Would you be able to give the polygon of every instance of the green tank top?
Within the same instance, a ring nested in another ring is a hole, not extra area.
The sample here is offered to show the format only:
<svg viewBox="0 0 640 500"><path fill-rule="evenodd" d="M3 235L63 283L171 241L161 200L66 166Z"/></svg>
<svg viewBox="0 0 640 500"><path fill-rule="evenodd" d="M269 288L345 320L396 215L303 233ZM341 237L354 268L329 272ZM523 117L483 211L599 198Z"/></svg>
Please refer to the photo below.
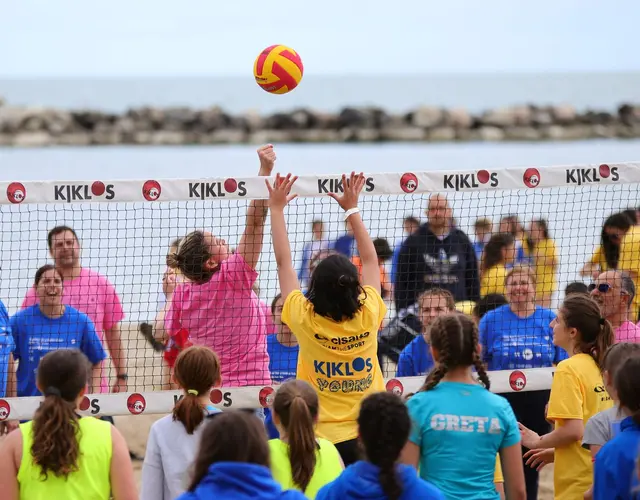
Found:
<svg viewBox="0 0 640 500"><path fill-rule="evenodd" d="M78 471L71 473L66 479L50 473L45 481L42 477L40 467L33 463L31 452L31 448L33 440L32 421L20 425L23 441L22 458L17 477L19 485L20 500L109 500L111 496L110 474L112 451L111 424L92 417L84 417L79 419L80 434L79 439L80 455L78 459Z"/></svg>
<svg viewBox="0 0 640 500"><path fill-rule="evenodd" d="M308 499L315 499L318 492L323 486L335 480L342 472L342 464L339 453L335 447L330 441L323 439L318 439L319 448L316 452L316 464L312 478L305 491L303 492ZM280 484L284 490L293 489L300 491L300 488L293 483L292 472L288 454L288 444L279 439L273 439L269 441L272 474L276 482Z"/></svg>

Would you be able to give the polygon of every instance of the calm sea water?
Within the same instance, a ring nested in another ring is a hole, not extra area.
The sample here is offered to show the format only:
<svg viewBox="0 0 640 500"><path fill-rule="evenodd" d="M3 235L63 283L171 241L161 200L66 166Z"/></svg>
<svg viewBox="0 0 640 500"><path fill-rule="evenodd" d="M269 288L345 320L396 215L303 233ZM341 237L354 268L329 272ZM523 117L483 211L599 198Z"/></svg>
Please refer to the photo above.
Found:
<svg viewBox="0 0 640 500"><path fill-rule="evenodd" d="M0 296L12 312L18 308L37 268L48 261L45 233L56 224L68 223L77 229L83 244L83 263L107 275L116 285L130 319L135 321L153 316L157 308L164 257L169 241L195 228L207 228L226 238L231 245L236 245L242 232L247 201L235 200L223 202L207 202L0 206ZM305 174L339 173L354 169L372 173L414 170L460 170L530 165L574 164L639 160L640 141L605 140L572 143L472 144L302 145L277 145L278 171ZM254 175L257 168L256 148L245 146L223 147L136 148L132 147L20 150L0 149L0 180L94 180L99 179L205 177ZM472 236L472 224L477 217L484 216L497 220L502 214L517 213L525 222L534 217L548 218L553 237L560 247L560 286L578 278L578 270L590 255L598 239L602 221L612 210L640 205L638 185L608 186L603 187L464 193L456 193L450 197L458 224ZM371 235L385 237L395 244L401 237L401 218L410 214L423 218L426 196L405 196L364 197L361 205ZM296 258L308 236L308 225L313 218L324 218L329 228L328 238L335 239L342 231L341 211L330 199L296 199L288 211L289 230ZM277 279L270 239L267 235L259 269L261 297L269 301L277 292Z"/></svg>

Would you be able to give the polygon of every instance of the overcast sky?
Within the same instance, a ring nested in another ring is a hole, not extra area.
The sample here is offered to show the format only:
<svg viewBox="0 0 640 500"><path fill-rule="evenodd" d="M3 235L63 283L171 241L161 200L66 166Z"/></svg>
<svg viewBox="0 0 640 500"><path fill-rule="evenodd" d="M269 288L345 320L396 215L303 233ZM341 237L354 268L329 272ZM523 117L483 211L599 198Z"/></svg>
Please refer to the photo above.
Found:
<svg viewBox="0 0 640 500"><path fill-rule="evenodd" d="M277 43L288 44L301 54L308 74L469 72L500 71L607 71L640 69L635 33L640 15L640 3L636 0L482 0L291 0L271 3L258 0L195 1L157 0L113 0L106 2L71 0L0 0L0 77L60 76L147 76L245 75L262 47Z"/></svg>

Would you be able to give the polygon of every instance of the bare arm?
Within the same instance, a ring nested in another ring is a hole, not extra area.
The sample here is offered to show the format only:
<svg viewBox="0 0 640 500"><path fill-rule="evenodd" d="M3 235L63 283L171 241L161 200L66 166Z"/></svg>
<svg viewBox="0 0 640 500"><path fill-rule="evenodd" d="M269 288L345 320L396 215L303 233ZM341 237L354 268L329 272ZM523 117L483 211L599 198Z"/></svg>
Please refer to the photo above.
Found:
<svg viewBox="0 0 640 500"><path fill-rule="evenodd" d="M251 268L255 269L259 260L263 244L264 236L264 229L268 208L268 204L267 200L252 200L249 205L246 218L246 226L237 249L237 251ZM275 162L276 157L272 145L262 146L258 151L260 159L260 165L259 176L270 176Z"/></svg>
<svg viewBox="0 0 640 500"><path fill-rule="evenodd" d="M401 454L400 460L402 464L410 465L417 469L419 464L420 454L420 448L414 442L408 441L404 447Z"/></svg>
<svg viewBox="0 0 640 500"><path fill-rule="evenodd" d="M17 431L8 435L4 440L0 448L0 483L2 490L2 498L9 500L19 500L19 485L17 480L18 468L18 464L21 459L22 439L21 432Z"/></svg>
<svg viewBox="0 0 640 500"><path fill-rule="evenodd" d="M113 497L114 500L138 500L138 495L136 485L134 478L130 456L126 442L115 426L111 426L112 444L112 455L110 471L110 478Z"/></svg>
<svg viewBox="0 0 640 500"><path fill-rule="evenodd" d="M266 181L267 188L269 192L269 200L271 211L271 215L272 237L277 266L281 292L283 300L293 291L299 289L299 283L297 275L293 266L289 241L284 214L284 207L296 196L289 193L297 178L288 174L284 179L277 174L273 187Z"/></svg>
<svg viewBox="0 0 640 500"><path fill-rule="evenodd" d="M17 397L17 387L16 368L14 359L13 354L10 354L8 363L7 368L8 372L7 379L7 386L6 391L7 397Z"/></svg>
<svg viewBox="0 0 640 500"><path fill-rule="evenodd" d="M348 218L352 226L362 265L362 286L372 286L380 293L381 289L380 276L380 270L377 255L372 241L359 213L353 213ZM357 175L353 171L348 179L345 174L342 175L343 195L339 196L334 193L329 193L329 196L336 200L341 207L345 212L358 207L358 201L359 195L363 188L365 183L364 174L361 173Z"/></svg>
<svg viewBox="0 0 640 500"><path fill-rule="evenodd" d="M116 372L116 375L126 374L126 358L122 342L119 323L117 323L110 329L105 331L105 338L112 362ZM126 392L127 388L127 384L126 380L117 379L113 387L113 392Z"/></svg>
<svg viewBox="0 0 640 500"><path fill-rule="evenodd" d="M522 446L529 449L540 449L557 448L569 445L582 439L584 431L584 424L582 420L576 419L562 419L563 424L551 432L542 436L528 429L521 424L519 424L522 440Z"/></svg>
<svg viewBox="0 0 640 500"><path fill-rule="evenodd" d="M517 444L504 448L499 451L505 479L504 487L506 494L506 498L510 500L526 500L526 488L523 468L521 444Z"/></svg>

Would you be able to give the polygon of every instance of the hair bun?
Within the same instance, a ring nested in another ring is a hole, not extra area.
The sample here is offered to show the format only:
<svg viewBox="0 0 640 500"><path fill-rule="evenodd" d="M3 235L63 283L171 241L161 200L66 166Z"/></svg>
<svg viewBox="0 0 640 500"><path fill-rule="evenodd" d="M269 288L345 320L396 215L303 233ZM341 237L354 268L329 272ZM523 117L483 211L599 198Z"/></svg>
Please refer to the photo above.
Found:
<svg viewBox="0 0 640 500"><path fill-rule="evenodd" d="M344 275L345 274L339 276L338 282L339 286L343 287L350 286L356 284L357 284L357 280L352 276Z"/></svg>

